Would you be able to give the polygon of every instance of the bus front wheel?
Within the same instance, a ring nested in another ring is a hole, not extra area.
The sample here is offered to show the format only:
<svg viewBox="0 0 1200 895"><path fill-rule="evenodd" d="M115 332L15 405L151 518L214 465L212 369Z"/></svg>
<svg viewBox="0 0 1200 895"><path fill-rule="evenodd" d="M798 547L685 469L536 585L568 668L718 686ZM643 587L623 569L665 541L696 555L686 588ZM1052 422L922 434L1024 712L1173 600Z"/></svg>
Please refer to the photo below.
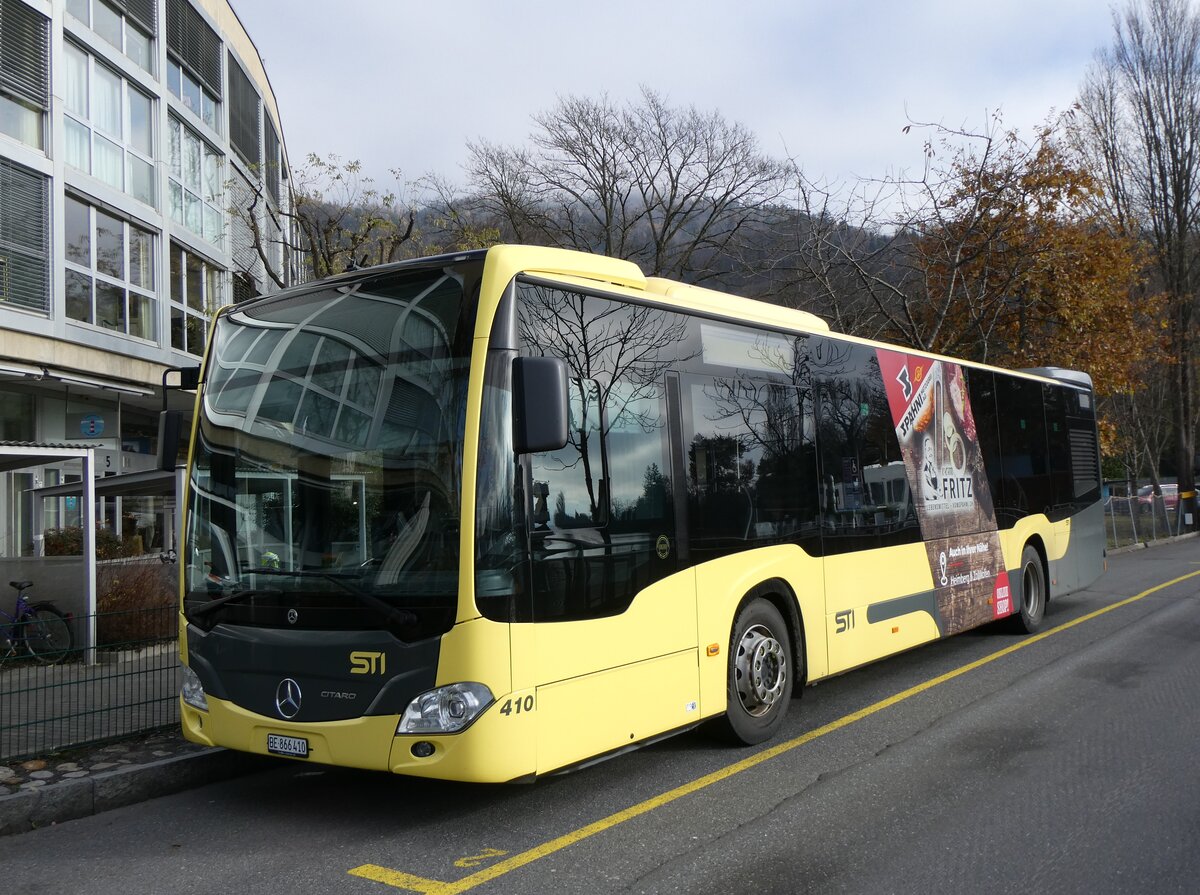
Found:
<svg viewBox="0 0 1200 895"><path fill-rule="evenodd" d="M728 662L727 711L724 721L727 737L736 743L750 745L761 743L774 735L782 723L794 684L790 638L787 627L777 608L767 600L759 598L747 603L737 615L732 630Z"/></svg>
<svg viewBox="0 0 1200 895"><path fill-rule="evenodd" d="M1021 610L1013 619L1013 626L1017 631L1031 634L1037 632L1042 625L1047 604L1048 594L1045 572L1039 552L1033 546L1027 544L1022 552L1021 571Z"/></svg>

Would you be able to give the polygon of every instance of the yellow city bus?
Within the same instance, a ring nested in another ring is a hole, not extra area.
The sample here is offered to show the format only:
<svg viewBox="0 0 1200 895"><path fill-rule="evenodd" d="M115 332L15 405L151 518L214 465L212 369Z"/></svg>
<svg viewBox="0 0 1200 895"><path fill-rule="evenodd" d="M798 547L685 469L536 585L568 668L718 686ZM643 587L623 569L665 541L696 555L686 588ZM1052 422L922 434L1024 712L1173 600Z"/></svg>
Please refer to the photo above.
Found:
<svg viewBox="0 0 1200 895"><path fill-rule="evenodd" d="M737 743L754 744L773 736L802 686L956 632L999 620L1030 633L1039 627L1049 599L1089 584L1104 568L1104 539L1093 393L1087 374L1057 369L1011 372L839 335L814 315L643 275L634 263L557 249L499 246L357 271L223 309L214 326L198 394L188 469L186 542L181 553L182 726L191 741L307 761L466 781L519 781L584 765L709 722Z"/></svg>

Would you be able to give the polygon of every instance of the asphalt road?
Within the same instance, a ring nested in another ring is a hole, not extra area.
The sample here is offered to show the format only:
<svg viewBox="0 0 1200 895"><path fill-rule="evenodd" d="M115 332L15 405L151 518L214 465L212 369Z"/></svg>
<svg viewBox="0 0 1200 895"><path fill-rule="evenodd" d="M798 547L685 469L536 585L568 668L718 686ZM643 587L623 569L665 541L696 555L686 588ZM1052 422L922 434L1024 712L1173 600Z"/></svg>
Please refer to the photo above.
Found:
<svg viewBox="0 0 1200 895"><path fill-rule="evenodd" d="M438 783L297 764L10 838L0 861L0 891L7 893L365 893L811 892L1195 892L1200 865L1200 539L1112 557L1109 572L1090 590L1050 602L1046 633L1034 639L990 630L960 635L813 687L792 705L783 735L762 747L735 750L691 733L582 771L530 785L486 787ZM1149 588L1188 575L1195 575L1147 594Z"/></svg>

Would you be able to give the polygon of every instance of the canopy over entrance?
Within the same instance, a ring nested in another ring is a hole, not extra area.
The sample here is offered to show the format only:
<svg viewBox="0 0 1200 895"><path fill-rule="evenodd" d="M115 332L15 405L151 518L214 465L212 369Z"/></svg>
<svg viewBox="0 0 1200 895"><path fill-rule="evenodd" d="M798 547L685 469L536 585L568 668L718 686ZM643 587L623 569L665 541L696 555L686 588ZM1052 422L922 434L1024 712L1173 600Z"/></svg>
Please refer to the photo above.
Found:
<svg viewBox="0 0 1200 895"><path fill-rule="evenodd" d="M97 600L95 542L95 448L69 445L0 441L0 472L7 472L78 459L82 461L82 480L74 486L81 497L81 517L85 604L87 609L83 637L85 648L85 661L92 662L94 657L95 635L95 617ZM42 501L38 498L34 503L34 540L36 556L44 556L43 522Z"/></svg>

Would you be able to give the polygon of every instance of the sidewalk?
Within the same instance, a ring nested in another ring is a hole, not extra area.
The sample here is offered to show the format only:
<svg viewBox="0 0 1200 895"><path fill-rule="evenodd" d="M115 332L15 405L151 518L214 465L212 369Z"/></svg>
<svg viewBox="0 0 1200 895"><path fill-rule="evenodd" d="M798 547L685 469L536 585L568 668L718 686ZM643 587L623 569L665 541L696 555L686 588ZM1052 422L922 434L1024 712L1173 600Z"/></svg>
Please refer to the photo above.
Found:
<svg viewBox="0 0 1200 895"><path fill-rule="evenodd" d="M161 732L102 746L65 751L41 758L0 765L0 836L11 835L121 807L187 789L277 766L278 760L194 744L184 740L177 727Z"/></svg>

